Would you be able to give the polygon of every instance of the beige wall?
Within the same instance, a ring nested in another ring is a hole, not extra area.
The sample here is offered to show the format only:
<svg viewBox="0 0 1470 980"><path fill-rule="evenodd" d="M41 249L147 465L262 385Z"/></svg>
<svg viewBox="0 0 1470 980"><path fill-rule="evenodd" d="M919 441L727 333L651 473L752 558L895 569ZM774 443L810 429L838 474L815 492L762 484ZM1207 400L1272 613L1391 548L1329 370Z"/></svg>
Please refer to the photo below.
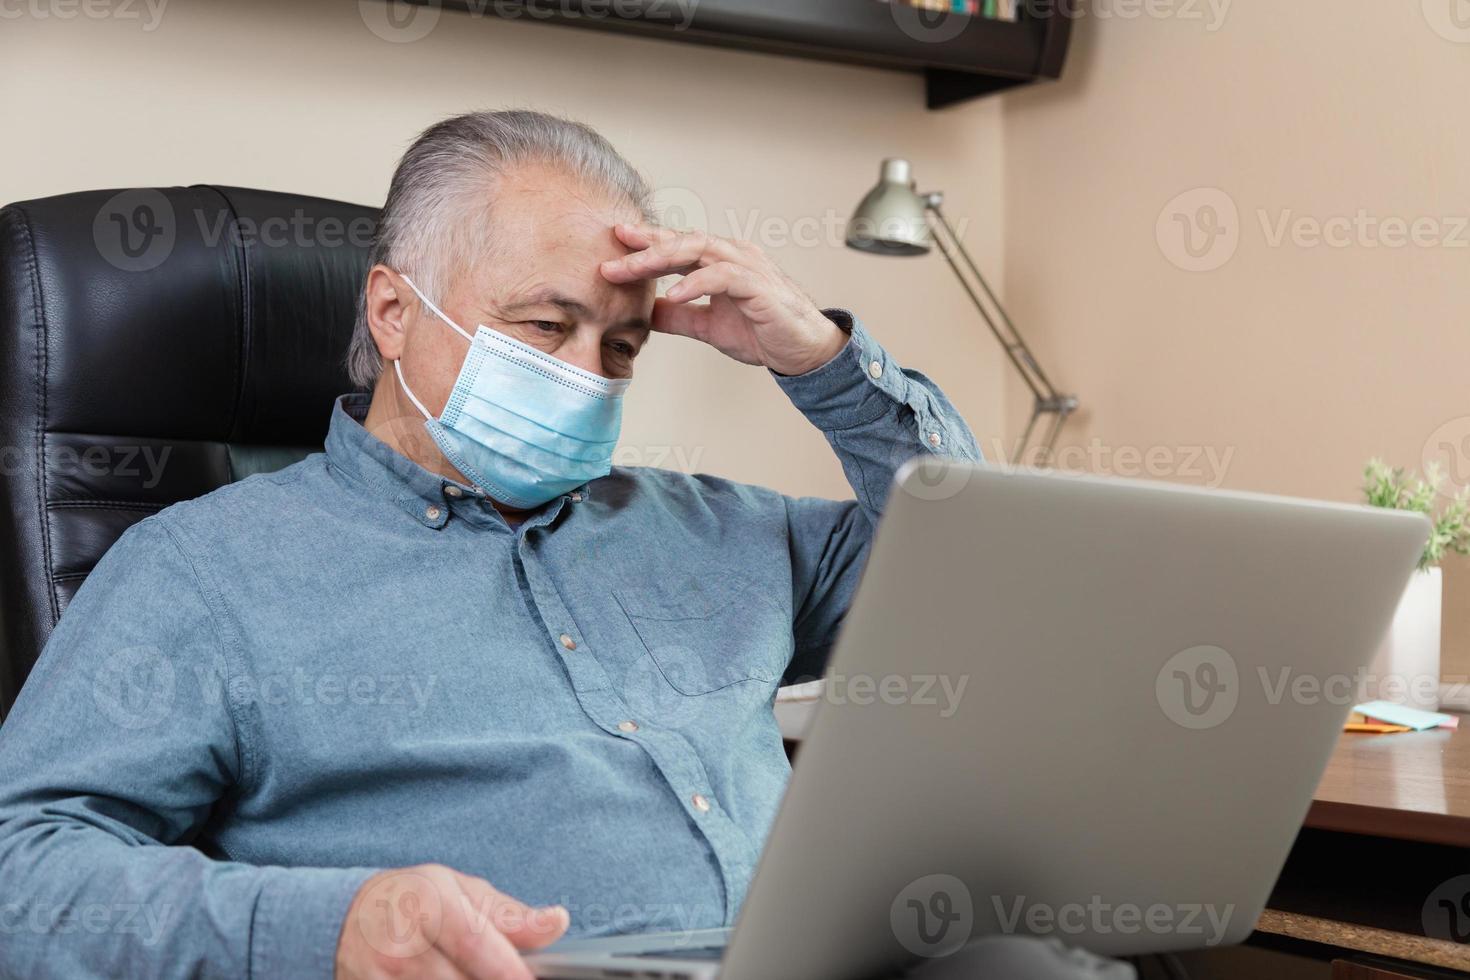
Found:
<svg viewBox="0 0 1470 980"><path fill-rule="evenodd" d="M1032 326L1056 376L1078 391L1088 412L1068 437L1079 448L1150 450L1182 469L1193 446L1233 454L1222 478L1225 486L1354 500L1362 462L1374 455L1415 467L1427 453L1452 461L1461 485L1470 480L1470 215L1470 133L1463 100L1470 77L1470 34L1443 15L1453 0L1375 3L1322 0L1233 4L1222 21L1174 16L1117 16L1143 6L1114 0L1086 0L1065 82L1004 97L1007 295L1020 322ZM1420 238L1453 242L1388 248L1393 231L1350 231L1346 248L1312 243L1310 232L1272 242L1281 220L1354 218L1361 209L1372 218L1422 219ZM1470 673L1470 568L1460 560L1447 570L1445 672ZM1239 242L1222 235L1209 253L1195 223L1197 259L1214 270L1190 272L1176 213L1196 220L1200 204L1235 206ZM1209 9L1161 0L1154 11ZM1025 404L1011 388L1011 426ZM1164 476L1199 481L1208 473L1163 472ZM1079 461L1109 460L1093 451Z"/></svg>
<svg viewBox="0 0 1470 980"><path fill-rule="evenodd" d="M427 36L413 43L388 43L367 28L356 2L170 0L158 21L47 17L0 20L0 126L8 136L0 170L0 200L9 201L92 187L220 182L381 203L397 155L417 131L445 115L477 108L531 106L569 114L598 126L665 191L664 198L723 235L751 228L820 303L853 307L903 363L920 367L941 382L980 432L998 432L1001 418L1001 362L965 314L964 299L940 262L873 258L840 247L840 222L875 179L882 156L909 154L925 180L948 189L980 260L1000 268L1000 104L992 99L943 116L925 113L918 77L445 12ZM642 360L628 408L623 458L705 470L801 493L847 495L846 485L823 440L798 417L768 377L679 338L657 338Z"/></svg>
<svg viewBox="0 0 1470 980"><path fill-rule="evenodd" d="M936 376L987 442L1018 428L1026 406L939 260L873 259L822 242L872 180L880 156L910 155L924 187L946 190L949 210L1060 383L1079 391L1087 411L1067 436L1078 463L1115 472L1147 467L1162 477L1351 500L1362 461L1374 453L1411 465L1446 436L1470 436L1470 248L1303 245L1269 240L1282 216L1324 221L1336 215L1438 219L1432 234L1470 239L1450 218L1470 216L1470 128L1462 124L1470 45L1440 37L1418 3L1154 4L1148 9L1201 11L1202 18L1133 16L1126 0L1087 0L1066 81L933 114L922 111L920 83L912 76L447 14L418 42L388 43L367 28L355 2L229 4L171 0L158 18L31 17L0 21L0 124L10 136L0 171L0 201L95 187L222 181L379 203L396 156L415 132L440 116L472 108L531 104L597 124L678 204L720 234L751 228L821 302L854 306L901 359ZM821 440L798 420L766 378L680 340L663 338L649 349L628 410L627 453L803 492L843 494L842 478ZM1213 271L1187 272L1174 217L1222 198L1238 209L1239 240L1229 260ZM1446 670L1470 671L1470 572L1461 562L1450 567ZM1470 455L1460 455L1458 476L1470 478ZM1207 188L1166 210L1176 194Z"/></svg>

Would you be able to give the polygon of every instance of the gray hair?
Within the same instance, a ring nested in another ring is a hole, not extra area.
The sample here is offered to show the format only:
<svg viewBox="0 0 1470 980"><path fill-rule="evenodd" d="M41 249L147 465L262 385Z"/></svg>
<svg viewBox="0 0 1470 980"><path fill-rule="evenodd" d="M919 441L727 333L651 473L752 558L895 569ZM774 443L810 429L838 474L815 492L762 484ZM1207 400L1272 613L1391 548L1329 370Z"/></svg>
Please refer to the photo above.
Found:
<svg viewBox="0 0 1470 980"><path fill-rule="evenodd" d="M489 248L489 217L494 204L487 192L503 174L525 164L547 164L561 168L588 185L629 202L651 221L650 190L641 175L598 132L583 124L536 111L514 110L470 113L441 121L421 133L398 162L377 227L368 262L411 274L417 286L432 298L440 298L450 279ZM371 388L384 366L369 328L365 292L359 295L356 321L346 360L350 380L361 388Z"/></svg>

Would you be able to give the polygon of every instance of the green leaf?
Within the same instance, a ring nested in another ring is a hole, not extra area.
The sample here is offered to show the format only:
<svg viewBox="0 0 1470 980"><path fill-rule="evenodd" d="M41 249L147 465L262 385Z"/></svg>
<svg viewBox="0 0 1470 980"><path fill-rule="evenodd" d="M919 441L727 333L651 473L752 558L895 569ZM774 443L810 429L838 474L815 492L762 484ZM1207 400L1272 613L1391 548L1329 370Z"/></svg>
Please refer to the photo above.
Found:
<svg viewBox="0 0 1470 980"><path fill-rule="evenodd" d="M1372 458L1366 465L1364 471L1364 494L1368 504L1377 507L1410 511L1429 515L1433 523L1433 529L1419 563L1421 570L1436 566L1451 552L1470 556L1470 488L1463 490L1452 499L1436 517L1433 512L1434 503L1440 492L1443 475L1436 463L1426 465L1424 476L1413 475L1403 468L1390 468L1382 459Z"/></svg>

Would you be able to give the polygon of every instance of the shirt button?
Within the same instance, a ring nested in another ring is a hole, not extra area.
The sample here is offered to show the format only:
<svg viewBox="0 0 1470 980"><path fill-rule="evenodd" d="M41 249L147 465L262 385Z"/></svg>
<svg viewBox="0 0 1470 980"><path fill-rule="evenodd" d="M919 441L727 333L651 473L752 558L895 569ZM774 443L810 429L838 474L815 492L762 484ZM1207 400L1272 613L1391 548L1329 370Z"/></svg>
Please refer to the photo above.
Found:
<svg viewBox="0 0 1470 980"><path fill-rule="evenodd" d="M559 636L559 641L563 647L570 651L576 649L577 645L576 643L570 635L564 633Z"/></svg>
<svg viewBox="0 0 1470 980"><path fill-rule="evenodd" d="M441 515L441 510L436 506L430 505L425 512L425 516L428 520L433 521L437 520Z"/></svg>
<svg viewBox="0 0 1470 980"><path fill-rule="evenodd" d="M630 734L638 731L639 727L637 723L631 720L627 720L622 722L617 726L619 730L625 733Z"/></svg>
<svg viewBox="0 0 1470 980"><path fill-rule="evenodd" d="M463 491L458 486L450 484L445 487L445 492L447 496L457 499L463 496Z"/></svg>
<svg viewBox="0 0 1470 980"><path fill-rule="evenodd" d="M942 442L942 438L939 432L931 432L928 437L929 444L934 447L939 447Z"/></svg>
<svg viewBox="0 0 1470 980"><path fill-rule="evenodd" d="M703 794L695 794L692 798L691 802L696 809L701 812L709 812L711 808L711 803Z"/></svg>
<svg viewBox="0 0 1470 980"><path fill-rule="evenodd" d="M873 360L868 367L868 372L873 379L878 379L882 376L883 370L881 362L877 360Z"/></svg>

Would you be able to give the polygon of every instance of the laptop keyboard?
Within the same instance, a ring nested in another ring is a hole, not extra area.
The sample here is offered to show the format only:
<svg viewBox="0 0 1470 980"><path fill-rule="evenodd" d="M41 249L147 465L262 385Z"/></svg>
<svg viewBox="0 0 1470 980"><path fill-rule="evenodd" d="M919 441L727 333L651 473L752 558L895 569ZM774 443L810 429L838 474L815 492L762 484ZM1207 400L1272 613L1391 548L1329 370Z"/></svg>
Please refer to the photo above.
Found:
<svg viewBox="0 0 1470 980"><path fill-rule="evenodd" d="M697 947L613 954L618 957L633 958L676 959L709 961L717 961L723 958L726 947L720 946L713 947Z"/></svg>

